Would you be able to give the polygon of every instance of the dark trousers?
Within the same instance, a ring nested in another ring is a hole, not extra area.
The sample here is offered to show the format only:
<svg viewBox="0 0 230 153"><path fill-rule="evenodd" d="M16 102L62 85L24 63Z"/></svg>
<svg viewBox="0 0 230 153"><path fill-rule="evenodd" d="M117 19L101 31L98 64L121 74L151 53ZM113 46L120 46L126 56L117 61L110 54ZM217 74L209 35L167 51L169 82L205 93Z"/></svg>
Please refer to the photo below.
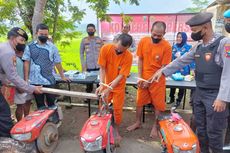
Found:
<svg viewBox="0 0 230 153"><path fill-rule="evenodd" d="M38 110L39 109L46 107L45 103L49 106L47 107L53 106L55 104L56 96L57 95L49 94L43 93L45 94L34 94L35 99L37 106ZM43 85L43 87L51 88L55 88L55 85ZM37 86L39 86L38 84Z"/></svg>
<svg viewBox="0 0 230 153"><path fill-rule="evenodd" d="M216 99L218 92L218 90L212 90L200 88L196 88L194 101L193 102L194 112L196 125L197 129L197 133L201 149L201 153L209 153L209 148L211 149L213 153L223 153L223 147L224 141L223 143L224 137L224 132L227 127L227 118L229 114L229 110L227 108L225 111L221 112L215 112L212 105Z"/></svg>
<svg viewBox="0 0 230 153"><path fill-rule="evenodd" d="M177 102L181 102L182 99L184 94L184 89L179 89L178 98L177 97ZM170 99L173 100L175 99L175 96L176 88L171 88L170 91Z"/></svg>
<svg viewBox="0 0 230 153"><path fill-rule="evenodd" d="M11 113L10 108L7 102L2 94L0 92L0 137L10 137L10 131L13 126L13 123L11 117Z"/></svg>
<svg viewBox="0 0 230 153"><path fill-rule="evenodd" d="M93 84L87 84L86 87L86 91L87 93L91 93L93 90ZM99 71L99 68L95 68L97 69L87 69L87 72L95 71Z"/></svg>

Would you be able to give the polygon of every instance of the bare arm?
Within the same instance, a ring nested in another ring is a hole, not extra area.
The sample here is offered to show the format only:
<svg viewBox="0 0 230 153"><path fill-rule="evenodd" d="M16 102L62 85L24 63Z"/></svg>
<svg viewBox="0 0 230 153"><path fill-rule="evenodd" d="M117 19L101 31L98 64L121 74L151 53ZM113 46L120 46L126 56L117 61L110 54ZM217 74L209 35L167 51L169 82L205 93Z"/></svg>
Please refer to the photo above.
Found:
<svg viewBox="0 0 230 153"><path fill-rule="evenodd" d="M61 63L56 63L55 66L57 69L62 79L64 76L63 68Z"/></svg>
<svg viewBox="0 0 230 153"><path fill-rule="evenodd" d="M23 64L24 68L24 79L27 83L29 80L29 73L30 65L30 61L24 61L24 66Z"/></svg>
<svg viewBox="0 0 230 153"><path fill-rule="evenodd" d="M105 67L100 66L100 81L101 83L105 83Z"/></svg>

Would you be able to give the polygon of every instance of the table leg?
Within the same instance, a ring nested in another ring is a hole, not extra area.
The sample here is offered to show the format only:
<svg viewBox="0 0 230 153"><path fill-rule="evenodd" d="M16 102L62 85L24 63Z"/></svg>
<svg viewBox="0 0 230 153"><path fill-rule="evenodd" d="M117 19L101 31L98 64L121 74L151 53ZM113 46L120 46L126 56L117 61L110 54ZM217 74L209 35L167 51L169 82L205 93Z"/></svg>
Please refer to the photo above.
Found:
<svg viewBox="0 0 230 153"><path fill-rule="evenodd" d="M184 111L186 100L186 94L187 90L185 89L184 90L184 94L183 105L183 109Z"/></svg>
<svg viewBox="0 0 230 153"><path fill-rule="evenodd" d="M87 99L88 107L88 115L90 118L91 114L91 104L90 99Z"/></svg>
<svg viewBox="0 0 230 153"><path fill-rule="evenodd" d="M71 97L68 97L70 105L65 107L67 109L71 109L72 107L72 102ZM67 82L68 90L71 91L71 89L70 82Z"/></svg>
<svg viewBox="0 0 230 153"><path fill-rule="evenodd" d="M144 124L145 120L145 104L143 107L143 112L142 110L143 115L142 118L143 116L142 121Z"/></svg>

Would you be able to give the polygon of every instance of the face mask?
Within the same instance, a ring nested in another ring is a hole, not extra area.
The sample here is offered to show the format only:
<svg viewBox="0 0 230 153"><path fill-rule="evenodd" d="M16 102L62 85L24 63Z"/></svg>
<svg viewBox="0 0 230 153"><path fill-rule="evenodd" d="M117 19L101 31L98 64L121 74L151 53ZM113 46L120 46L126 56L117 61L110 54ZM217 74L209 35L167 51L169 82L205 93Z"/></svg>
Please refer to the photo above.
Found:
<svg viewBox="0 0 230 153"><path fill-rule="evenodd" d="M123 52L118 49L115 49L117 55L119 55L123 53Z"/></svg>
<svg viewBox="0 0 230 153"><path fill-rule="evenodd" d="M15 48L17 51L24 52L24 50L26 46L27 45L18 43Z"/></svg>
<svg viewBox="0 0 230 153"><path fill-rule="evenodd" d="M161 40L162 39L154 38L152 36L152 42L156 44L160 42Z"/></svg>
<svg viewBox="0 0 230 153"><path fill-rule="evenodd" d="M42 43L46 43L48 39L48 37L46 36L41 36L43 35L39 36L38 35L38 40Z"/></svg>
<svg viewBox="0 0 230 153"><path fill-rule="evenodd" d="M198 31L200 32L195 33L191 33L191 37L194 41L198 41L202 39L204 37L204 33L202 36L201 34L202 30Z"/></svg>
<svg viewBox="0 0 230 153"><path fill-rule="evenodd" d="M225 25L225 29L229 34L230 32L230 23L226 23Z"/></svg>
<svg viewBox="0 0 230 153"><path fill-rule="evenodd" d="M89 36L94 36L94 33L96 32L87 32Z"/></svg>

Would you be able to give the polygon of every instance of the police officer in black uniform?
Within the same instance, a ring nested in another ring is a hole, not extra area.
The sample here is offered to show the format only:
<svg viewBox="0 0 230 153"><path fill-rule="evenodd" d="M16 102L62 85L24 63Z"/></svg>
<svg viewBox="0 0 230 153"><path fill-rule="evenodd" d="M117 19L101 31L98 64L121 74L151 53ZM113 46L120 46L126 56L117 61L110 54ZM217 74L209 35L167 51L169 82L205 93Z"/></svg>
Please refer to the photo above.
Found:
<svg viewBox="0 0 230 153"><path fill-rule="evenodd" d="M228 103L230 103L230 39L228 38L214 33L212 28L211 19L214 15L211 13L207 13L203 12L196 15L185 23L190 26L192 32L191 37L194 41L200 41L188 53L177 59L170 64L164 68L160 70L153 75L153 81L157 81L162 74L168 76L172 74L177 70L187 65L195 60L196 67L195 70L195 77L197 86L193 104L194 110L195 120L197 128L197 133L201 149L201 153L210 153L210 149L214 153L223 153L224 136L227 125L227 119L229 114Z"/></svg>

